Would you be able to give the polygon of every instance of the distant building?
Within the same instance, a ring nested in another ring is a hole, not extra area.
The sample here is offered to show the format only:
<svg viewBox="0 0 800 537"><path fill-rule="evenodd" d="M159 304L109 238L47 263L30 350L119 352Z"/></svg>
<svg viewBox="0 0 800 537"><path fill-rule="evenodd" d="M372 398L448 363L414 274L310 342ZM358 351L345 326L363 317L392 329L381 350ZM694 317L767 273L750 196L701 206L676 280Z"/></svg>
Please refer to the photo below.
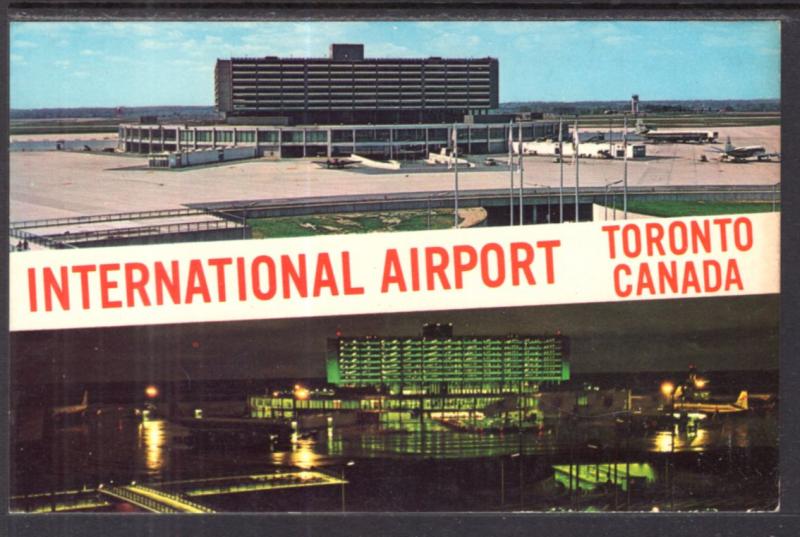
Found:
<svg viewBox="0 0 800 537"><path fill-rule="evenodd" d="M634 94L631 98L631 114L635 116L637 116L639 112L639 96L638 94Z"/></svg>
<svg viewBox="0 0 800 537"><path fill-rule="evenodd" d="M258 58L235 58L217 61L215 71L215 100L217 110L226 117L249 116L273 117L277 123L298 124L351 124L432 123L462 121L465 114L480 115L498 107L498 62L496 58L456 59L433 57L421 59L399 58L365 58L363 44L332 44L328 58L280 58L273 56Z"/></svg>

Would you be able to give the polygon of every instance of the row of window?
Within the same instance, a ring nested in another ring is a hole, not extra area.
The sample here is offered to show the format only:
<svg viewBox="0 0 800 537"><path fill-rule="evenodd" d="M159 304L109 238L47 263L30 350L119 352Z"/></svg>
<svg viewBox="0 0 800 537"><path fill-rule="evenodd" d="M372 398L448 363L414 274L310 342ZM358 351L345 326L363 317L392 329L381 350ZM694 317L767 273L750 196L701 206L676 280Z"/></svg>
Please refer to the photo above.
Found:
<svg viewBox="0 0 800 537"><path fill-rule="evenodd" d="M562 365L561 360L553 360L548 363L506 364L481 364L477 359L472 365L460 367L429 363L412 366L389 366L373 368L353 365L344 365L339 368L343 377L364 377L386 375L400 375L408 379L432 374L443 375L450 375L455 379L464 376L481 376L489 374L501 374L516 375L525 372L540 372L547 371L560 372Z"/></svg>
<svg viewBox="0 0 800 537"><path fill-rule="evenodd" d="M359 77L319 79L312 78L304 79L289 79L258 77L235 77L233 81L233 87L249 86L278 87L284 87L329 86L333 87L342 86L349 86L361 84L367 87L378 85L383 85L391 87L402 85L409 87L465 86L489 86L489 77L459 77L437 78L427 77L423 79L394 78Z"/></svg>
<svg viewBox="0 0 800 537"><path fill-rule="evenodd" d="M390 131L386 129L366 130L356 129L356 142L390 141ZM400 129L394 131L393 141L399 142L414 141L425 142L425 129ZM469 132L465 129L458 129L458 140L477 139L482 139L486 137L486 129L473 129ZM336 143L353 142L353 130L333 130L332 135L332 141ZM235 133L236 142L251 143L256 140L256 132L251 130L242 130ZM306 142L327 142L327 131L306 131ZM279 137L278 131L259 131L257 138L259 142L277 142ZM428 133L428 140L447 140L449 137L447 129L430 129ZM282 141L293 142L303 142L302 131L283 131ZM231 143L234 139L233 131L217 131L217 142L224 143ZM181 142L188 143L195 141L195 130L181 130L178 135ZM211 142L213 138L212 131L200 130L197 134L197 142ZM165 140L174 140L174 131L165 130ZM500 138L505 134L501 130L494 135ZM154 139L159 137L155 134Z"/></svg>
<svg viewBox="0 0 800 537"><path fill-rule="evenodd" d="M237 91L232 94L233 101L270 102L290 101L301 103L305 100L311 100L340 102L359 101L373 101L377 100L390 101L402 99L412 101L442 101L446 100L453 101L489 101L490 97L486 93L466 92L429 92L424 94L416 92L385 91L377 92L339 92L293 93L289 92L269 93L254 91Z"/></svg>
<svg viewBox="0 0 800 537"><path fill-rule="evenodd" d="M537 356L558 351L561 347L553 346L511 346L501 347L453 346L402 347L392 346L384 348L362 348L349 347L340 349L340 356L344 357L353 356L376 357L381 358L402 357L436 356L442 354L472 356L490 356L516 358L528 356Z"/></svg>
<svg viewBox="0 0 800 537"><path fill-rule="evenodd" d="M377 373L383 371L406 371L412 373L427 371L476 372L492 370L500 371L533 370L555 368L560 368L562 363L560 355L546 356L506 357L497 357L477 355L466 358L456 355L444 355L438 354L434 356L422 357L406 357L393 363L389 360L372 360L371 357L360 355L350 359L342 358L339 364L340 371L345 371L354 373Z"/></svg>
<svg viewBox="0 0 800 537"><path fill-rule="evenodd" d="M361 86L365 87L384 86L392 87L401 86L412 88L451 86L473 86L488 87L490 83L489 79L485 77L455 78L442 79L426 77L425 79L391 78L358 77L330 79L288 79L257 77L238 77L233 80L233 88L248 86L258 86L269 88L335 87L346 86Z"/></svg>
<svg viewBox="0 0 800 537"><path fill-rule="evenodd" d="M331 85L309 85L297 86L254 84L243 84L232 87L233 96L245 93L269 95L373 95L390 94L429 95L462 94L466 95L472 93L480 95L489 93L489 85L483 84L459 84L414 86L395 84L375 84L365 85L353 84Z"/></svg>
<svg viewBox="0 0 800 537"><path fill-rule="evenodd" d="M546 338L538 339L530 338L520 339L516 338L512 339L470 339L454 338L452 339L408 339L404 340L398 339L342 339L339 343L340 348L354 347L375 348L380 348L401 345L405 347L418 347L423 346L428 347L432 346L471 345L485 347L489 347L527 345L539 345L546 344L553 345L558 344L561 340L554 338Z"/></svg>
<svg viewBox="0 0 800 537"><path fill-rule="evenodd" d="M341 64L333 63L309 63L304 65L273 63L255 63L234 62L231 67L232 72L253 71L277 71L287 73L301 74L306 71L318 72L322 71L339 72L351 70L389 72L389 73L402 72L437 71L451 71L458 72L476 70L476 71L487 70L491 67L485 62L468 64L458 63L425 63L421 62L409 65L395 64L385 64L365 62Z"/></svg>
<svg viewBox="0 0 800 537"><path fill-rule="evenodd" d="M332 71L324 69L310 69L306 72L302 71L255 69L245 69L237 67L231 72L234 78L256 77L273 78L277 77L294 78L331 78L354 77L412 77L419 78L426 77L441 78L490 77L489 69L484 68L455 70L451 69L424 69L393 71L374 68L370 69L336 70Z"/></svg>
<svg viewBox="0 0 800 537"><path fill-rule="evenodd" d="M489 85L464 85L432 86L388 85L381 84L377 85L353 85L349 84L340 86L324 85L312 85L295 87L282 85L271 86L248 84L234 86L232 95L251 94L257 94L277 96L282 95L317 95L321 96L336 95L342 96L357 95L393 95L397 94L420 95L444 95L448 94L459 95L475 94L480 95L488 93Z"/></svg>
<svg viewBox="0 0 800 537"><path fill-rule="evenodd" d="M448 342L439 344L435 343L423 344L406 344L364 345L340 345L340 353L357 353L361 352L383 354L391 352L400 353L415 353L448 351L461 352L471 351L496 353L509 352L514 353L535 351L561 347L558 343L545 344L532 342L526 344L522 342L502 344L481 344L454 342Z"/></svg>
<svg viewBox="0 0 800 537"><path fill-rule="evenodd" d="M423 128L395 129L391 135L389 129L343 129L331 131L332 143L352 143L355 130L355 142L390 142L425 141L426 129L429 141L445 141L450 139L449 129L445 128ZM259 131L257 135L254 129L240 130L217 130L216 141L220 143L229 143L233 142L252 143L256 141L277 143L279 138L278 130ZM190 143L195 141L195 131L197 142L213 142L213 130L179 130L179 138L181 142ZM151 131L154 141L160 138L159 128L154 129L131 127L121 128L121 136L128 138L147 138ZM470 139L484 139L487 133L487 127L464 127L458 128L458 139L464 141ZM286 142L303 142L303 131L283 130L282 140ZM327 131L306 131L306 142L327 142ZM489 127L488 133L492 139L506 139L509 129L501 127ZM553 127L536 126L536 136L552 135L555 131ZM387 344L386 342L366 340L357 344L368 347ZM174 140L175 129L164 129L164 140ZM535 133L532 127L523 127L523 137L529 139ZM501 345L500 341L487 342L475 341L476 345ZM409 341L401 343L407 347L420 345L422 341ZM537 345L542 343L536 340L528 340L528 345ZM427 345L441 345L435 340L428 340ZM518 129L513 128L514 139L518 139ZM462 345L461 340L455 340L456 345Z"/></svg>
<svg viewBox="0 0 800 537"><path fill-rule="evenodd" d="M341 378L344 382L351 381L381 383L447 381L456 382L481 382L491 380L533 380L545 378L560 378L562 373L561 367L518 370L496 370L458 371L451 372L441 371L418 371L402 373L393 371L379 372L363 372L357 373L341 372Z"/></svg>
<svg viewBox="0 0 800 537"><path fill-rule="evenodd" d="M371 351L341 351L339 357L342 364L356 363L366 366L370 364L374 367L379 367L381 363L396 363L411 366L423 360L427 363L444 360L448 367L462 364L468 364L475 360L480 363L503 362L516 364L521 361L542 360L560 355L561 349L557 348L541 349L542 350L532 349L490 350L489 351L472 349L431 349L423 351L416 350L379 352ZM453 363L448 362L452 358L459 358Z"/></svg>
<svg viewBox="0 0 800 537"><path fill-rule="evenodd" d="M241 91L233 94L232 98L234 102L250 102L262 104L285 102L292 102L303 103L304 101L313 102L372 102L379 101L389 103L400 100L411 102L423 102L446 101L453 102L457 101L470 102L489 102L489 95L463 92L453 92L438 94L427 94L390 92L322 93L296 94L287 93L275 94L270 94L255 92Z"/></svg>
<svg viewBox="0 0 800 537"><path fill-rule="evenodd" d="M252 397L250 403L252 408L258 413L274 410L314 409L319 410L375 410L386 409L397 410L414 409L451 410L455 411L462 410L466 411L481 409L490 404L498 402L502 398L492 397L470 398L451 398L397 399L393 398L379 399L347 400L332 400L322 399L296 400L285 398L268 398ZM521 402L524 407L530 408L535 406L535 398L525 397Z"/></svg>
<svg viewBox="0 0 800 537"><path fill-rule="evenodd" d="M275 101L248 99L235 99L233 108L238 111L255 110L319 110L336 109L345 110L349 109L384 110L391 110L398 107L423 110L452 109L460 110L469 109L488 109L490 105L489 99L474 99L467 101L446 100L438 99L429 99L424 101L407 99L399 100L329 100L316 102L312 101L294 100L285 99L281 101Z"/></svg>

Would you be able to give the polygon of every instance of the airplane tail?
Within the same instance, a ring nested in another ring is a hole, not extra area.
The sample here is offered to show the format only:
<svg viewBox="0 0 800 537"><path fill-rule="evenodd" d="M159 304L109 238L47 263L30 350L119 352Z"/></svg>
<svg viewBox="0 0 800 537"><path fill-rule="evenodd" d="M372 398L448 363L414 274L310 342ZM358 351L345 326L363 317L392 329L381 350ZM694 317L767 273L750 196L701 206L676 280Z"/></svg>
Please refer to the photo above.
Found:
<svg viewBox="0 0 800 537"><path fill-rule="evenodd" d="M735 404L735 405L745 410L748 410L748 393L746 390L742 390Z"/></svg>
<svg viewBox="0 0 800 537"><path fill-rule="evenodd" d="M728 136L727 139L725 146L725 151L726 153L732 151L734 148L734 146L732 145L730 136Z"/></svg>
<svg viewBox="0 0 800 537"><path fill-rule="evenodd" d="M88 390L84 390L82 399L81 404L81 406L86 407L88 406Z"/></svg>

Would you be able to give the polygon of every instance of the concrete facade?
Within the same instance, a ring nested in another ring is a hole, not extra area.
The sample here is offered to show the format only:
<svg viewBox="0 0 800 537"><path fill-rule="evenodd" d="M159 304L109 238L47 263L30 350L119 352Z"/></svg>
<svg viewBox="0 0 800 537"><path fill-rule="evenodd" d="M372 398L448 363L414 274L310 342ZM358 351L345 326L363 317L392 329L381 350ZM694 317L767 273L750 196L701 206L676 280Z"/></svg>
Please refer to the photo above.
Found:
<svg viewBox="0 0 800 537"><path fill-rule="evenodd" d="M456 128L459 154L495 154L508 152L508 123L488 124L429 124L305 126L233 125L222 124L202 125L121 124L118 133L118 149L132 153L154 153L247 146L255 148L257 157L293 158L347 156L354 154L400 160L418 160L451 146L452 130ZM538 121L513 124L513 138L518 141L521 124L523 141L558 137L558 121Z"/></svg>
<svg viewBox="0 0 800 537"><path fill-rule="evenodd" d="M427 58L365 58L363 44L332 44L329 58L234 58L217 61L215 69L215 97L217 110L226 116L259 116L285 119L290 124L426 123L460 121L465 114L484 114L498 106L498 60L493 58L457 59L435 57Z"/></svg>

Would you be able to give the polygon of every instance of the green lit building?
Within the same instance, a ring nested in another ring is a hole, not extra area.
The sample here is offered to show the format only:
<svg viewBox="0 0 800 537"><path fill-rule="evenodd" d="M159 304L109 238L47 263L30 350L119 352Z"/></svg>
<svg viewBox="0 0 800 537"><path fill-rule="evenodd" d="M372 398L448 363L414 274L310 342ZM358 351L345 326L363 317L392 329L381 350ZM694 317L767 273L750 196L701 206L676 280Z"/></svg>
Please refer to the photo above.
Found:
<svg viewBox="0 0 800 537"><path fill-rule="evenodd" d="M522 336L512 335L500 337L472 336L452 336L452 325L425 325L423 337L378 337L340 338L329 340L327 363L327 380L332 385L350 387L374 387L393 395L448 395L521 393L532 384L547 382L557 383L569 379L569 366L564 359L565 341L562 336Z"/></svg>
<svg viewBox="0 0 800 537"><path fill-rule="evenodd" d="M270 418L296 416L304 412L356 411L375 414L381 424L420 424L431 420L448 427L470 429L489 429L527 426L537 422L537 393L543 384L567 381L570 375L569 365L565 358L568 352L568 339L560 335L453 336L452 325L424 325L421 337L340 337L328 340L327 382L336 388L335 395L312 395L306 398L276 397L251 398L251 411L255 416Z"/></svg>

